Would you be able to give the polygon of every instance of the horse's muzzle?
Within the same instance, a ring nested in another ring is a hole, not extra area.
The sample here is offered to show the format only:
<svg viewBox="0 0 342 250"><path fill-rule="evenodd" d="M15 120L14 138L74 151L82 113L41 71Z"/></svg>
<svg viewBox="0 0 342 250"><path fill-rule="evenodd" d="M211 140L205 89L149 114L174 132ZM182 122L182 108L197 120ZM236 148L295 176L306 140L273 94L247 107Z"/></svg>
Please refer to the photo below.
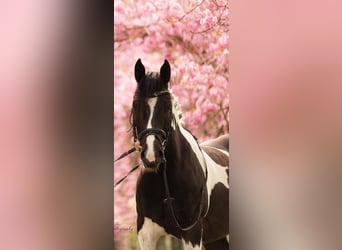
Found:
<svg viewBox="0 0 342 250"><path fill-rule="evenodd" d="M165 158L162 156L158 156L154 161L150 161L145 157L143 153L142 152L141 158L143 163L146 168L153 169L155 170L158 169L161 164L165 163Z"/></svg>
<svg viewBox="0 0 342 250"><path fill-rule="evenodd" d="M160 162L158 161L149 162L149 161L145 159L144 161L143 159L143 163L146 168L153 169L158 169L158 168L160 164Z"/></svg>

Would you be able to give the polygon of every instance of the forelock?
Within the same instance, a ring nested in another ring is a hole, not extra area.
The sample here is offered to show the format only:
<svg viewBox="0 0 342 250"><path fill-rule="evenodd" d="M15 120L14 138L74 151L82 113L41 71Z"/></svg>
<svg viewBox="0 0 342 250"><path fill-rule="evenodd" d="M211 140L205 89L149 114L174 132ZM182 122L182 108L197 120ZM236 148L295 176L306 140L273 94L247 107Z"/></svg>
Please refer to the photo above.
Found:
<svg viewBox="0 0 342 250"><path fill-rule="evenodd" d="M156 93L166 90L160 80L160 76L159 73L155 72L148 72L139 84L136 90L135 97L146 98L147 98Z"/></svg>

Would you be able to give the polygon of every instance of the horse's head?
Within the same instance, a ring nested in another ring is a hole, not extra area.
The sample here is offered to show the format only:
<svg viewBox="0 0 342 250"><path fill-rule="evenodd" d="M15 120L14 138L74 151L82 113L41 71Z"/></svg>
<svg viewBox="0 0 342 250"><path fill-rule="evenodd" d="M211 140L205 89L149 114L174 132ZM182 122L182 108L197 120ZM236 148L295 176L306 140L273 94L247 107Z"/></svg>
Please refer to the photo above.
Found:
<svg viewBox="0 0 342 250"><path fill-rule="evenodd" d="M159 72L145 72L145 68L140 59L135 63L135 78L137 82L137 87L133 101L132 114L132 127L133 125L135 139L139 140L141 147L142 145L141 158L145 167L154 170L158 169L159 165L165 161L165 157L164 152L173 121L172 106L172 97L168 89L168 82L169 84L171 70L170 65L166 59L164 63L161 67Z"/></svg>

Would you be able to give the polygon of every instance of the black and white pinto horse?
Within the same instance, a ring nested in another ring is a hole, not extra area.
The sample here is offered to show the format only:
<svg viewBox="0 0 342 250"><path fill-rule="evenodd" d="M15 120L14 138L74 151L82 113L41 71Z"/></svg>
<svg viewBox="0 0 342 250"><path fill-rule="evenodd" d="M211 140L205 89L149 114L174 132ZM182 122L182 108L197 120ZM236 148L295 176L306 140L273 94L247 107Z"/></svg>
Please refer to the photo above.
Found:
<svg viewBox="0 0 342 250"><path fill-rule="evenodd" d="M162 236L168 234L182 240L187 249L209 249L222 250L229 249L227 237L229 230L229 195L228 172L229 157L228 148L228 134L203 143L199 145L196 138L187 130L183 127L177 101L168 88L171 72L170 65L166 59L159 73L153 72L145 73L145 68L140 59L135 64L135 78L137 82L137 88L134 96L131 119L135 140L141 145L141 157L144 167L138 179L136 192L138 241L142 250L155 250L158 239Z"/></svg>

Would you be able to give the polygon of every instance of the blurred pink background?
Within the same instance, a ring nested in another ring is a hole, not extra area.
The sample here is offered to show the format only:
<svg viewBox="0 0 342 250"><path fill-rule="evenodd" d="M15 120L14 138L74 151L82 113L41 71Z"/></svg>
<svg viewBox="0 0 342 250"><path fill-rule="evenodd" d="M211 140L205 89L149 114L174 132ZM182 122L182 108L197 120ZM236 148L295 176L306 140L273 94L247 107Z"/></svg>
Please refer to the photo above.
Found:
<svg viewBox="0 0 342 250"><path fill-rule="evenodd" d="M72 8L68 1L46 1L41 0L21 1L0 1L0 150L0 249L13 250L24 250L69 249L77 249L78 246L71 242L77 238L71 239L70 232L76 228L74 224L75 218L69 217L72 203L69 199L72 192L70 185L61 169L63 162L60 140L56 133L57 110L54 104L56 83L56 72L59 66L64 47L71 31L70 26Z"/></svg>
<svg viewBox="0 0 342 250"><path fill-rule="evenodd" d="M250 224L256 244L254 249L341 249L342 243L339 234L342 229L341 205L342 149L342 113L339 109L342 105L341 72L342 62L341 3L337 1L314 2L310 1L246 1L231 2L231 56L230 60L231 78L231 164L231 179L235 194L240 201Z"/></svg>

